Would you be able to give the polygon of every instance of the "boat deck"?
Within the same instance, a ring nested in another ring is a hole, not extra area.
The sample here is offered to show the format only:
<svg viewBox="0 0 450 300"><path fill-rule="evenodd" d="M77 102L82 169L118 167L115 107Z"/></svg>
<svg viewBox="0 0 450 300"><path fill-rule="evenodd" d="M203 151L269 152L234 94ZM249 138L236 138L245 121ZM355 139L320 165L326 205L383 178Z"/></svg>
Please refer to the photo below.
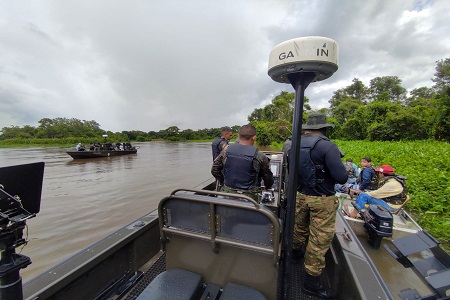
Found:
<svg viewBox="0 0 450 300"><path fill-rule="evenodd" d="M151 266L148 270L146 270L141 280L132 288L124 299L127 300L135 300L142 292L153 280L156 276L165 271L166 267L166 259L165 254L162 254ZM320 300L321 298L316 297L312 296L302 293L301 288L303 281L304 274L303 267L303 258L299 264L291 265L289 270L291 275L289 284L291 285L291 289L290 300ZM325 282L327 281L326 276L322 276L321 279Z"/></svg>
<svg viewBox="0 0 450 300"><path fill-rule="evenodd" d="M418 224L402 209L398 214L393 214L393 227L392 236L383 238L378 248L375 248L370 245L368 234L362 219L357 219L346 216L343 216L351 230L356 236L365 253L370 259L381 276L394 299L401 299L400 295L402 291L412 287L422 295L430 295L434 292L426 285L424 281L413 268L406 268L399 262L394 259L384 247L391 248L392 241L414 234L422 230ZM432 256L428 250L410 257L413 259L420 260ZM345 199L343 203L351 207L351 199Z"/></svg>

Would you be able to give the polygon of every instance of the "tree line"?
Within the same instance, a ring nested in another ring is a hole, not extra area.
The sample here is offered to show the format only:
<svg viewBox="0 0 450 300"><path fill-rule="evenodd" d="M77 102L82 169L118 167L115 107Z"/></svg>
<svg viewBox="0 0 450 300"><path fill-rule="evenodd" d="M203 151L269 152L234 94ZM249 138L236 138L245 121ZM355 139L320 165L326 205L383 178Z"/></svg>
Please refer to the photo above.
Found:
<svg viewBox="0 0 450 300"><path fill-rule="evenodd" d="M364 85L358 78L353 79L350 85L334 92L329 102L330 106L316 111L326 114L330 122L336 125L330 136L337 139L348 140L391 141L420 140L432 139L450 142L450 58L436 62L436 71L432 80L434 84L432 87L421 87L412 90L408 96L407 90L403 87L401 79L396 76L389 76L377 77L370 80L369 86ZM280 92L269 105L254 110L248 119L258 128L258 144L263 145L269 145L275 141L279 143L285 140L292 125L292 119L294 107L294 93ZM311 110L308 104L308 99L305 99L304 114L303 119L315 111Z"/></svg>
<svg viewBox="0 0 450 300"><path fill-rule="evenodd" d="M39 121L37 127L26 125L22 127L18 126L3 127L0 136L0 141L16 139L24 140L31 139L59 139L76 138L82 141L92 142L103 139L103 135L108 135L107 139L113 141L138 141L142 142L156 140L179 141L208 140L217 138L221 132L221 128L215 128L196 130L186 129L188 130L180 130L176 125L163 130L146 132L137 130L114 132L101 129L99 123L93 120L89 121L72 118L56 118L52 119L48 118L44 118ZM236 134L241 126L236 125L231 127Z"/></svg>
<svg viewBox="0 0 450 300"><path fill-rule="evenodd" d="M303 120L310 114L316 112L321 112L326 114L330 122L336 125L330 137L345 140L389 141L433 139L450 142L450 58L436 62L436 71L432 80L434 84L432 87L420 87L408 92L402 85L402 80L396 76L385 76L373 78L367 86L356 77L349 86L335 91L329 102L330 106L316 111L311 109L308 98L305 99ZM173 141L211 140L220 136L220 128L193 130L189 129L181 130L175 125L163 130L146 132L134 130L130 131L114 132L101 129L99 124L93 120L89 121L72 118L42 118L37 128L27 125L22 127L14 126L1 128L0 140L17 139L57 139L73 137L92 140L99 139L103 134L107 134L109 139L123 141L127 140L136 141L166 140ZM248 121L257 128L257 143L262 146L282 143L291 133L295 95L284 91L272 99L271 103L262 108L255 109L248 117ZM239 125L231 126L234 133L238 133Z"/></svg>

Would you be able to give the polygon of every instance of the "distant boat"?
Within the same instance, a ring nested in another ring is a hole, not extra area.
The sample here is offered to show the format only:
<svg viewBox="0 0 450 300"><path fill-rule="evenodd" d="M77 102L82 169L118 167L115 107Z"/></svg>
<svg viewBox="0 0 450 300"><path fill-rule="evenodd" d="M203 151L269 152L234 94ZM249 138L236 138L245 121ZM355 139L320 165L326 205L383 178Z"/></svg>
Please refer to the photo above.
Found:
<svg viewBox="0 0 450 300"><path fill-rule="evenodd" d="M118 156L132 154L137 154L137 150L134 146L133 148L125 150L101 150L97 151L91 150L85 150L83 151L71 150L65 152L72 157L74 159L83 159L98 158L103 157Z"/></svg>

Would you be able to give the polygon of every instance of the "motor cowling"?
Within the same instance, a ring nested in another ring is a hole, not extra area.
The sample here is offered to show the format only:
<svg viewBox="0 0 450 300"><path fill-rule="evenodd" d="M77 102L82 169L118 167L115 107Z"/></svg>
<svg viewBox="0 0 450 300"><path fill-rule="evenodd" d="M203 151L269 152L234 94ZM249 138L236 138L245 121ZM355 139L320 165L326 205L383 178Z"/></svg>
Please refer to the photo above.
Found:
<svg viewBox="0 0 450 300"><path fill-rule="evenodd" d="M379 205L371 204L362 214L363 219L365 223L364 226L368 234L369 238L369 243L373 248L377 249L380 247L381 241L383 237L391 237L393 230L393 217L391 213L385 208Z"/></svg>

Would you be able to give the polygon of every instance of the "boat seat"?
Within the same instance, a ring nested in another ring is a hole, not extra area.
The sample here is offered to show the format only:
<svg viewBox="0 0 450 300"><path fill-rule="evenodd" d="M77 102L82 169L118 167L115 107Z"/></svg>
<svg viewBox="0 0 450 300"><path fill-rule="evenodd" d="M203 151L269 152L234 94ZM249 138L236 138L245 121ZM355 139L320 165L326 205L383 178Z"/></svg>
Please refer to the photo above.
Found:
<svg viewBox="0 0 450 300"><path fill-rule="evenodd" d="M135 299L138 300L195 300L199 299L204 300L208 299L229 300L241 299L252 300L266 300L267 298L261 293L253 288L231 282L226 284L223 289L216 285L203 283L202 276L196 273L180 269L171 269L163 272L156 276L146 289Z"/></svg>
<svg viewBox="0 0 450 300"><path fill-rule="evenodd" d="M233 283L227 283L227 284L223 289L222 293L219 299L220 300L233 300L237 299L256 300L266 300L266 297L258 291L252 288L245 286Z"/></svg>
<svg viewBox="0 0 450 300"><path fill-rule="evenodd" d="M178 269L170 269L172 270L167 270L159 274L144 290L138 297L137 300L190 300L197 299L199 294L203 288L202 279L201 275L189 271Z"/></svg>
<svg viewBox="0 0 450 300"><path fill-rule="evenodd" d="M402 210L404 206L410 199L410 195L407 195L405 201L403 203L396 205L389 203L388 204L388 205L396 210L390 212L393 214L397 214Z"/></svg>

